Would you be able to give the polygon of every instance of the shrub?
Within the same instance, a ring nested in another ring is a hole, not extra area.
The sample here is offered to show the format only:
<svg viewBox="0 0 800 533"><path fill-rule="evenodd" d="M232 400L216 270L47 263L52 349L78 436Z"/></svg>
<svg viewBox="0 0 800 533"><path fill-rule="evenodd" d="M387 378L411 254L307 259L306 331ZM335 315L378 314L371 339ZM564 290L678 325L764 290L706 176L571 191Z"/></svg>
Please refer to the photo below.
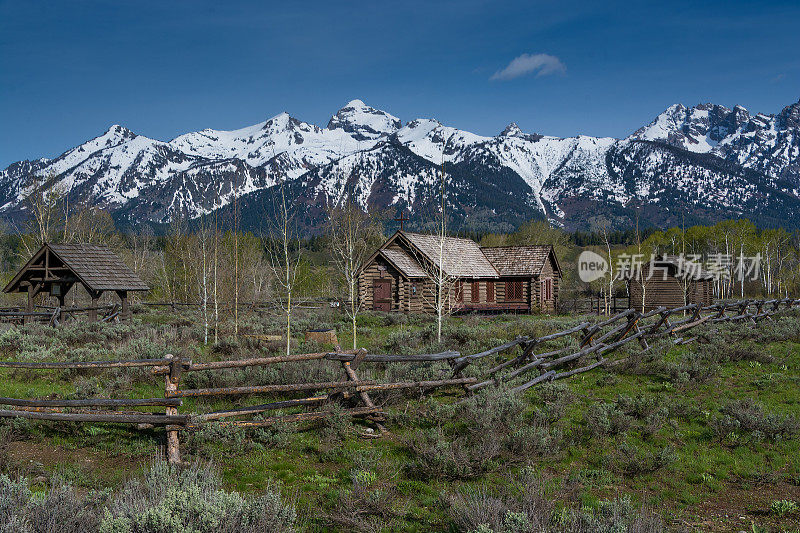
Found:
<svg viewBox="0 0 800 533"><path fill-rule="evenodd" d="M664 370L674 385L681 386L707 382L712 377L717 374L719 370L719 366L715 363L704 358L699 354L695 352L688 352L678 363L665 363Z"/></svg>
<svg viewBox="0 0 800 533"><path fill-rule="evenodd" d="M16 354L21 352L23 340L25 336L23 332L18 328L12 327L1 332L0 333L0 353L8 355Z"/></svg>
<svg viewBox="0 0 800 533"><path fill-rule="evenodd" d="M449 514L459 531L477 531L502 533L531 532L541 532L551 530L549 526L554 507L550 499L545 494L543 480L528 469L524 469L518 477L503 485L503 489L494 493L484 486L474 487L466 487L446 496L445 501L449 508Z"/></svg>
<svg viewBox="0 0 800 533"><path fill-rule="evenodd" d="M616 405L627 415L641 422L640 428L642 435L649 438L653 436L659 431L670 415L669 409L662 405L661 399L656 396L640 394L632 397L627 395L619 395L615 401Z"/></svg>
<svg viewBox="0 0 800 533"><path fill-rule="evenodd" d="M522 457L541 456L551 456L556 454L561 450L563 443L563 435L562 430L545 425L536 425L524 426L515 431L512 435L508 446L512 454Z"/></svg>
<svg viewBox="0 0 800 533"><path fill-rule="evenodd" d="M618 532L635 533L659 533L666 530L661 518L645 508L636 508L628 496L611 500L601 500L596 508L585 507L579 511L574 511L568 514L565 520L560 524L565 530L577 533L614 533Z"/></svg>
<svg viewBox="0 0 800 533"><path fill-rule="evenodd" d="M20 522L20 511L27 503L31 496L31 493L25 480L13 480L4 474L0 474L0 524L10 524L14 521ZM6 527L9 533L15 529ZM0 529L5 533L6 529Z"/></svg>
<svg viewBox="0 0 800 533"><path fill-rule="evenodd" d="M486 533L555 533L565 531L577 533L660 533L666 530L660 517L648 510L634 506L629 497L600 501L596 507L583 507L579 511L565 507L556 513L552 500L546 496L541 479L525 469L518 479L503 485L502 489L492 491L484 486L463 488L445 497L449 513L458 531Z"/></svg>
<svg viewBox="0 0 800 533"><path fill-rule="evenodd" d="M637 419L644 419L659 409L660 405L659 399L655 396L640 395L632 396L622 394L617 396L615 402L620 409L627 414Z"/></svg>
<svg viewBox="0 0 800 533"><path fill-rule="evenodd" d="M613 482L613 475L610 471L603 469L580 469L571 473L569 477L569 481L580 483L586 486L595 487L606 485L611 485Z"/></svg>
<svg viewBox="0 0 800 533"><path fill-rule="evenodd" d="M601 403L590 406L585 415L584 419L589 430L594 436L606 436L619 434L627 430L633 422L633 419L622 411L617 405L610 403Z"/></svg>
<svg viewBox="0 0 800 533"><path fill-rule="evenodd" d="M42 494L33 494L24 479L16 481L5 475L0 475L0 530L4 533L50 532L67 533L83 533L87 531L96 531L99 521L99 510L105 498L105 493L92 492L82 497L74 488L57 476L52 479L50 489Z"/></svg>
<svg viewBox="0 0 800 533"><path fill-rule="evenodd" d="M255 429L252 433L252 438L257 442L271 448L287 448L291 442L292 438L297 433L297 424L289 422L278 422L265 427ZM264 417L256 417L257 419Z"/></svg>
<svg viewBox="0 0 800 533"><path fill-rule="evenodd" d="M391 363L386 365L386 370L385 375L386 381L393 382L398 381L420 381L446 379L452 373L452 369L446 362L428 362L419 364L397 363Z"/></svg>
<svg viewBox="0 0 800 533"><path fill-rule="evenodd" d="M458 419L469 426L473 432L503 434L522 423L522 414L526 406L521 396L501 387L493 387L481 391L460 404L456 415Z"/></svg>
<svg viewBox="0 0 800 533"><path fill-rule="evenodd" d="M285 502L274 487L268 487L266 493L259 497L245 498L234 492L227 492L221 489L221 480L210 467L191 467L184 469L159 461L152 464L143 478L129 481L114 499L102 520L99 531L105 533L178 533L183 531L225 533L253 533L266 531L285 532L294 531L296 513L293 506Z"/></svg>
<svg viewBox="0 0 800 533"><path fill-rule="evenodd" d="M666 446L657 450L651 451L647 450L641 451L635 447L623 442L611 455L611 464L613 469L618 473L632 476L655 472L656 471L675 462L677 457L674 451L670 446Z"/></svg>
<svg viewBox="0 0 800 533"><path fill-rule="evenodd" d="M337 443L346 440L354 431L354 427L351 416L338 404L334 404L331 409L331 414L323 419L322 439L329 443Z"/></svg>
<svg viewBox="0 0 800 533"><path fill-rule="evenodd" d="M534 408L534 420L540 423L554 423L563 417L567 407L572 402L572 392L566 384L559 382L547 382L540 385L538 388L539 397L543 404Z"/></svg>
<svg viewBox="0 0 800 533"><path fill-rule="evenodd" d="M213 345L211 349L212 354L227 356L232 356L237 353L240 347L238 343L235 339L228 339L222 338L218 343Z"/></svg>
<svg viewBox="0 0 800 533"><path fill-rule="evenodd" d="M426 418L436 421L440 424L435 427L417 431L406 443L415 458L408 467L414 475L424 478L470 479L496 468L501 458L509 463L522 462L526 457L552 454L559 450L563 439L560 431L550 428L546 421L534 419L532 423L522 417L526 404L522 397L501 387L483 389L475 395L457 404L450 405L433 402L429 404L430 412Z"/></svg>
<svg viewBox="0 0 800 533"><path fill-rule="evenodd" d="M25 510L25 514L32 530L37 532L80 533L96 530L99 520L99 510L106 497L106 493L91 492L86 496L82 496L69 484L58 477L54 477L51 481L50 490L43 495L31 497Z"/></svg>
<svg viewBox="0 0 800 533"><path fill-rule="evenodd" d="M396 499L396 489L394 484L385 480L386 476L379 476L377 471L356 466L350 473L352 485L339 491L334 508L325 516L326 522L336 525L347 531L375 531L396 530L396 521L392 506ZM363 465L372 462L377 456L368 454L359 458L354 462Z"/></svg>
<svg viewBox="0 0 800 533"><path fill-rule="evenodd" d="M228 425L217 422L204 424L197 430L189 433L186 445L188 450L196 453L200 452L207 453L214 452L226 456L232 456L252 448L253 444L249 438L245 429L234 425Z"/></svg>
<svg viewBox="0 0 800 533"><path fill-rule="evenodd" d="M710 424L718 437L723 438L740 431L749 433L754 440L778 440L791 437L800 432L800 419L792 414L784 417L775 414L765 413L762 406L750 398L728 403L720 409L721 415L713 419Z"/></svg>
<svg viewBox="0 0 800 533"><path fill-rule="evenodd" d="M771 503L770 508L770 512L778 517L782 517L788 514L792 514L797 512L800 508L796 502L791 500L782 499L784 500L776 500Z"/></svg>
<svg viewBox="0 0 800 533"><path fill-rule="evenodd" d="M502 442L490 435L486 434L476 436L466 439L458 439L450 440L446 437L441 428L418 431L407 443L415 458L408 466L410 475L425 479L435 478L448 479L469 479L477 477L488 471L494 466L493 461L500 456L502 449Z"/></svg>

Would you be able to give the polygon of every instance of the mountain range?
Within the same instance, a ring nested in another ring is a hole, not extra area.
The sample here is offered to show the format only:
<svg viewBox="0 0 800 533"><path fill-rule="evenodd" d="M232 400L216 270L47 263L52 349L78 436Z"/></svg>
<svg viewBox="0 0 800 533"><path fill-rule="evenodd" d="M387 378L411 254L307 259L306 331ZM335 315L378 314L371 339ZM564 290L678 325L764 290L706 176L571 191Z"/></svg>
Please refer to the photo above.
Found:
<svg viewBox="0 0 800 533"><path fill-rule="evenodd" d="M410 215L410 227L424 229L433 219L440 196L440 178L444 170L451 228L506 232L531 219L545 219L566 229L621 228L630 227L637 216L642 224L659 226L713 222L727 218L747 217L761 225L800 228L800 100L775 115L751 114L744 108L702 103L690 108L676 103L644 126L623 139L583 136L564 138L524 132L513 122L495 137L482 136L441 124L433 119L417 119L407 122L355 99L336 112L323 129L283 113L258 124L233 131L204 130L185 134L166 142L139 135L119 125L53 159L21 160L0 171L0 216L11 220L26 217L33 177L68 194L72 201L108 208L121 228L150 224L159 228L177 218L192 219L218 211L226 221L232 217L233 201L244 226L257 230L268 213L279 183L296 210L303 231L318 232L325 217L325 207L351 198L366 210L391 218L403 211Z"/></svg>

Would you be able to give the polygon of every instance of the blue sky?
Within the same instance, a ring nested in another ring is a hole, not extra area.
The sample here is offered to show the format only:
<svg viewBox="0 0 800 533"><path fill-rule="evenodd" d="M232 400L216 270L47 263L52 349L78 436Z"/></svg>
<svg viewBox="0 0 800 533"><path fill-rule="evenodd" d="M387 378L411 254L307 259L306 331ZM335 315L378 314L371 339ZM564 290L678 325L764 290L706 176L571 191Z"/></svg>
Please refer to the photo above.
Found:
<svg viewBox="0 0 800 533"><path fill-rule="evenodd" d="M524 131L563 136L580 134L622 137L646 123L672 103L712 102L772 113L800 99L800 2L638 2L590 1L318 2L88 1L52 2L0 0L0 168L18 159L53 156L104 131L117 122L138 133L163 140L201 128L232 129L256 123L286 110L299 119L325 126L331 114L355 97L406 120L432 116L447 124L481 134L494 135L514 120Z"/></svg>

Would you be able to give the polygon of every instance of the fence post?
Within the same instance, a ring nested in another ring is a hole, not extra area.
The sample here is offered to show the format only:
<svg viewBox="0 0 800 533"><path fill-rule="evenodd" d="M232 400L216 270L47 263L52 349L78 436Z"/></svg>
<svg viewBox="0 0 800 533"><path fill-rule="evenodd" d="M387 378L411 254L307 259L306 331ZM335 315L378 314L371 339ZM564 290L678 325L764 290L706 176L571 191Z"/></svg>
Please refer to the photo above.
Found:
<svg viewBox="0 0 800 533"><path fill-rule="evenodd" d="M168 354L164 357L171 360L169 367L169 373L165 375L165 397L170 397L170 393L177 391L181 372L181 363L180 359L171 354ZM167 429L166 434L167 441L166 448L167 459L169 463L174 464L180 463L180 455L178 431L173 429ZM177 407L166 407L165 412L166 416L173 415L177 415L178 411Z"/></svg>

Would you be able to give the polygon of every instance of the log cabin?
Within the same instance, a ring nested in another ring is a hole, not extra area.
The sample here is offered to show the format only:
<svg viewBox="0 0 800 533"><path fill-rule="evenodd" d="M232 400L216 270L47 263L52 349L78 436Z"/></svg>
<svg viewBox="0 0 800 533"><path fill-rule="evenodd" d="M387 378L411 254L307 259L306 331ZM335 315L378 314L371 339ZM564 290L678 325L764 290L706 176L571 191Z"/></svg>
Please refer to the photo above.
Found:
<svg viewBox="0 0 800 533"><path fill-rule="evenodd" d="M628 306L645 313L659 307L675 308L690 304L712 305L713 301L713 275L704 270L699 263L693 262L679 256L662 255L647 263L632 273L626 280L630 297Z"/></svg>
<svg viewBox="0 0 800 533"><path fill-rule="evenodd" d="M448 281L443 286L449 312L504 312L527 313L535 311L555 312L562 273L552 245L481 247L471 239L447 237L442 240L439 236L401 231L393 235L364 263L359 272L359 298L363 308L382 311L412 313L435 312L438 291L435 279L441 268Z"/></svg>

